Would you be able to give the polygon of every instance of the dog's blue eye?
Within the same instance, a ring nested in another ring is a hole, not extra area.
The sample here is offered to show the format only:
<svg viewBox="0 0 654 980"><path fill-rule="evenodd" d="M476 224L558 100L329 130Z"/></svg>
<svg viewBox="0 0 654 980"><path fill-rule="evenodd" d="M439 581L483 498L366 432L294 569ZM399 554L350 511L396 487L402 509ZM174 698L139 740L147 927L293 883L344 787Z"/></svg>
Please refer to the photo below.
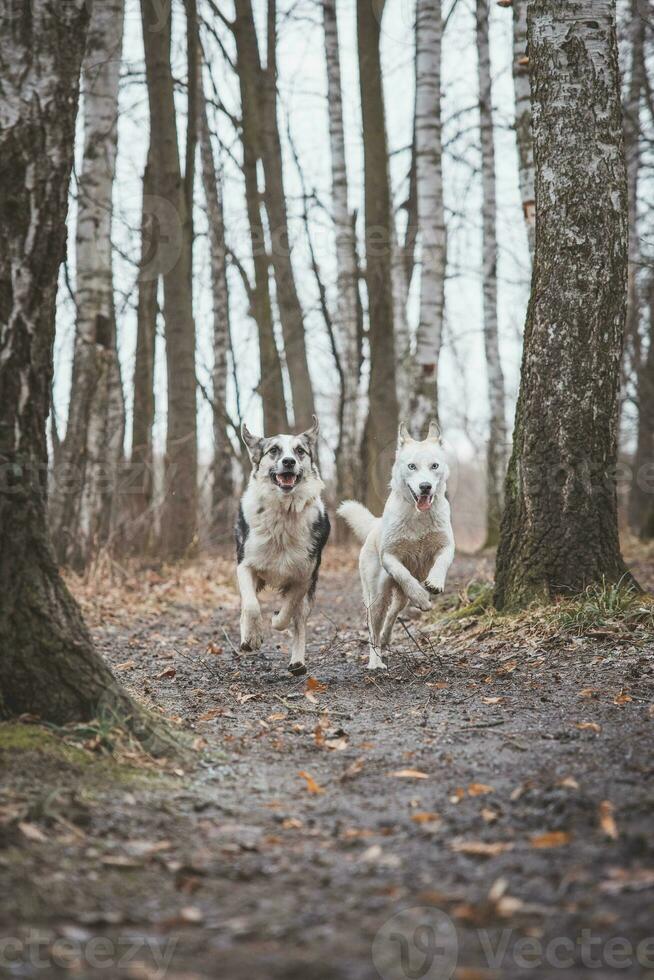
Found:
<svg viewBox="0 0 654 980"><path fill-rule="evenodd" d="M431 465L431 467L432 469L437 470L439 467L439 463L436 462Z"/></svg>
<svg viewBox="0 0 654 980"><path fill-rule="evenodd" d="M408 469L411 470L415 471L417 468L417 466L415 464L411 463L408 465Z"/></svg>

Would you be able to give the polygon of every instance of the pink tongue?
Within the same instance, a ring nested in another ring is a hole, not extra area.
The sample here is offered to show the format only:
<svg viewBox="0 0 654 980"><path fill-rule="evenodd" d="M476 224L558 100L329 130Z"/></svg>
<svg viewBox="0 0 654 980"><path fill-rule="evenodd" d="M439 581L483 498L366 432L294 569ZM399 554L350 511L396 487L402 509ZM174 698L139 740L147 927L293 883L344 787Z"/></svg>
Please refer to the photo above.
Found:
<svg viewBox="0 0 654 980"><path fill-rule="evenodd" d="M427 495L419 495L416 506L419 511L427 511L431 509L432 503L432 499Z"/></svg>
<svg viewBox="0 0 654 980"><path fill-rule="evenodd" d="M293 474L279 474L278 477L278 481L282 486L286 486L290 487L294 485L296 479Z"/></svg>

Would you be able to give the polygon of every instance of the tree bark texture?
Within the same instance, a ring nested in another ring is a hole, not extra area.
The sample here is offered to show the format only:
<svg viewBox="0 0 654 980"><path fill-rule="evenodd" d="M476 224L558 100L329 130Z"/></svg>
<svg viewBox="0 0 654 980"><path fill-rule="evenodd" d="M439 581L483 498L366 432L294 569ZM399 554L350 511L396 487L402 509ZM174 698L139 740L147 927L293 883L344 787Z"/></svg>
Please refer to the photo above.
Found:
<svg viewBox="0 0 654 980"><path fill-rule="evenodd" d="M371 0L357 0L357 29L364 154L366 273L368 302L370 358L369 409L365 438L366 500L372 510L380 514L386 495L390 467L395 451L398 422L398 404L396 387L392 284L392 238L387 146L380 52L381 8Z"/></svg>
<svg viewBox="0 0 654 980"><path fill-rule="evenodd" d="M429 420L438 417L437 373L443 333L446 261L446 231L443 195L441 105L441 64L442 16L440 0L417 0L416 19L416 112L415 125L417 220L419 238L421 245L420 312L417 336L413 388L412 421L416 436L427 431Z"/></svg>
<svg viewBox="0 0 654 980"><path fill-rule="evenodd" d="M266 248L257 171L258 162L262 154L262 130L260 98L261 65L250 0L236 0L234 30L237 54L237 72L240 86L243 159L243 169L248 219L250 230L254 271L254 289L250 299L253 314L258 330L260 365L260 377L259 392L263 406L264 430L269 434L288 432L289 426L285 398L281 362L275 338L269 280L269 261Z"/></svg>
<svg viewBox="0 0 654 980"><path fill-rule="evenodd" d="M271 242L271 257L276 289L276 297L284 342L284 347L293 404L294 426L299 429L310 427L315 409L312 385L308 364L303 313L297 290L293 266L284 183L282 154L278 118L276 45L277 41L276 18L276 0L267 0L267 64L260 76L261 121L263 126L262 155L265 183L265 202Z"/></svg>
<svg viewBox="0 0 654 980"><path fill-rule="evenodd" d="M224 224L222 172L216 168L211 139L204 88L200 72L198 82L199 132L203 182L208 218L213 308L213 347L214 359L212 371L214 455L212 469L212 497L211 530L212 539L216 542L232 531L232 499L234 488L232 465L232 452L227 434L227 418L226 395L228 372L228 353L230 349L230 321L228 288L226 270L227 255Z"/></svg>
<svg viewBox="0 0 654 980"><path fill-rule="evenodd" d="M513 0L513 72L515 103L515 126L518 155L519 180L520 192L530 254L533 258L535 239L535 220L536 216L535 203L531 100L531 91L527 50L527 14L528 0Z"/></svg>
<svg viewBox="0 0 654 980"><path fill-rule="evenodd" d="M82 0L55 5L46 0L33 0L29 5L0 0L0 75L3 84L0 99L0 261L0 717L31 713L58 725L105 715L116 720L127 720L141 736L148 731L143 715L119 688L105 663L96 655L77 606L58 573L46 530L46 485L47 463L46 418L49 406L57 276L65 254L69 181L72 167L79 78L88 23L88 5Z"/></svg>
<svg viewBox="0 0 654 980"><path fill-rule="evenodd" d="M359 431L358 418L359 358L357 272L355 256L356 248L354 229L348 205L348 188L343 111L341 73L336 0L325 0L322 4L327 80L328 116L331 159L332 214L334 226L337 276L337 292L335 316L335 327L339 344L343 378L342 383L342 420L337 457L337 471L338 493L340 499L353 499L359 492Z"/></svg>
<svg viewBox="0 0 654 980"><path fill-rule="evenodd" d="M498 541L503 503L503 488L506 472L507 433L506 428L504 378L500 358L497 301L496 173L492 108L492 92L489 35L489 0L476 0L476 21L481 149L482 203L482 259L483 327L488 390L489 418L489 434L486 463L487 493L486 545L495 547Z"/></svg>
<svg viewBox="0 0 654 980"><path fill-rule="evenodd" d="M578 593L591 583L618 582L627 572L619 549L615 479L619 375L625 322L628 244L626 175L620 99L614 5L610 0L570 0L564 6L554 0L536 0L529 8L529 39L536 180L536 246L531 298L526 323L521 381L512 454L506 486L506 501L497 559L495 601L498 608L511 608L558 594Z"/></svg>
<svg viewBox="0 0 654 980"><path fill-rule="evenodd" d="M50 528L57 561L82 571L108 535L123 445L116 446L124 432L124 408L116 342L116 326L114 313L111 245L112 195L117 149L118 92L123 33L124 0L99 0L93 6L82 70L84 133L84 153L78 185L78 207L76 241L76 325L73 368L66 433L54 472L50 506Z"/></svg>
<svg viewBox="0 0 654 980"><path fill-rule="evenodd" d="M168 397L164 508L162 518L162 554L173 560L186 556L195 544L197 524L197 447L195 347L195 331L191 285L192 247L191 228L187 213L187 192L181 172L171 65L171 8L162 23L160 6L157 0L142 0L141 5L147 81L151 126L151 156L155 194L166 206L164 211L171 225L165 235L178 241L177 255L161 269L164 286L164 310Z"/></svg>

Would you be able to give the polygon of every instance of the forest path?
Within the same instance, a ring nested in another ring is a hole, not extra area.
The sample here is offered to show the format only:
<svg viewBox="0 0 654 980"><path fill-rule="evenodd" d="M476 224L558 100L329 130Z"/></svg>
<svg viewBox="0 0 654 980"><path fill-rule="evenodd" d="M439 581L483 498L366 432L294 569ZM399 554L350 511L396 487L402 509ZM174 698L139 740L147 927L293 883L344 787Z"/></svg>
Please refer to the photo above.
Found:
<svg viewBox="0 0 654 980"><path fill-rule="evenodd" d="M413 641L398 627L386 674L367 673L364 620L356 567L351 558L332 554L324 571L309 631L308 677L294 678L286 672L285 638L269 630L260 655L236 653L238 609L230 587L222 607L202 610L177 599L162 611L95 626L96 643L127 683L206 741L206 753L194 771L151 787L108 788L100 806L87 806L83 842L51 840L46 857L41 843L23 841L30 858L0 902L0 913L73 937L100 933L116 942L138 936L138 963L115 963L111 977L158 977L157 957L170 957L168 980L271 978L373 980L449 977L458 954L458 979L576 976L595 963L594 977L615 977L613 937L632 942L632 965L622 976L642 976L635 944L654 933L641 890L654 887L652 832L652 652L580 643L574 654L527 643L518 650L482 642L455 647L423 634L418 619L408 623ZM485 568L473 559L457 559L450 590ZM84 956L75 976L108 976ZM387 921L401 909L412 909L400 923ZM275 603L272 595L265 600L267 622ZM654 943L647 952L654 970Z"/></svg>

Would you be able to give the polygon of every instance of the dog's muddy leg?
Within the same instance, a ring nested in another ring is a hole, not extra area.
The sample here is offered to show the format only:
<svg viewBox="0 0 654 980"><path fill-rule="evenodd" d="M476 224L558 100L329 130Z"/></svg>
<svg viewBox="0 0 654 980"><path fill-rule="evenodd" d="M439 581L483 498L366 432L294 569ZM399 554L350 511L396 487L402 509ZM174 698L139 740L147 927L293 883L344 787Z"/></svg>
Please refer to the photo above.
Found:
<svg viewBox="0 0 654 980"><path fill-rule="evenodd" d="M288 668L293 675L298 676L306 673L305 657L306 651L306 625L310 611L310 605L308 599L304 598L300 607L293 619L293 635L291 647L291 659Z"/></svg>
<svg viewBox="0 0 654 980"><path fill-rule="evenodd" d="M419 583L398 558L389 553L384 553L382 559L383 567L408 598L411 603L423 611L428 611L431 607L429 591Z"/></svg>
<svg viewBox="0 0 654 980"><path fill-rule="evenodd" d="M288 629L298 613L302 603L306 591L305 587L298 589L290 589L288 593L284 598L280 609L272 616L272 628L280 631Z"/></svg>
<svg viewBox="0 0 654 980"><path fill-rule="evenodd" d="M241 636L241 642L240 649L245 652L255 651L261 647L263 638L261 610L257 596L257 582L255 573L247 565L241 564L237 566L237 577L242 603L240 624Z"/></svg>
<svg viewBox="0 0 654 980"><path fill-rule="evenodd" d="M397 617L407 604L407 600L403 593L398 589L394 589L390 605L387 612L380 638L380 645L382 649L386 649L389 645L392 633Z"/></svg>
<svg viewBox="0 0 654 980"><path fill-rule="evenodd" d="M378 580L378 585L374 593L370 591L366 597L368 616L369 640L370 640L368 670L384 670L388 668L382 659L381 654L382 645L381 638L384 624L391 599L393 581L383 573Z"/></svg>

